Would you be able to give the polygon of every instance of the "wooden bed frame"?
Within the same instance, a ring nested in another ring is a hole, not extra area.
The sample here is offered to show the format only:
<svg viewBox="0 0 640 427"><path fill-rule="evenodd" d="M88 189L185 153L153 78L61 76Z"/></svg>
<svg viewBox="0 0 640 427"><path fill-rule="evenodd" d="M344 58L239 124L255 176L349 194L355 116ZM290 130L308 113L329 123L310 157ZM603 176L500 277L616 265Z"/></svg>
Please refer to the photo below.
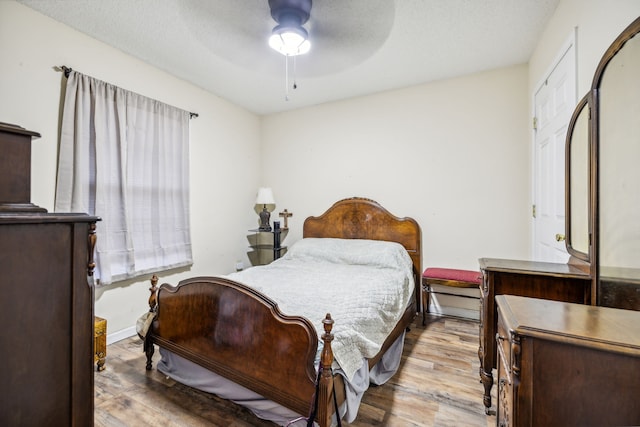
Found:
<svg viewBox="0 0 640 427"><path fill-rule="evenodd" d="M316 374L314 360L318 345L318 338L313 324L305 317L284 315L270 298L242 284L221 277L199 277L183 280L176 287L166 284L156 287L158 279L154 275L149 300L150 310L156 316L145 338L144 347L147 357L146 370L152 369L152 359L155 344L198 364L302 415L308 415L315 388ZM412 322L418 311L420 300L421 252L421 232L418 223L410 218L397 218L373 200L361 198L352 198L338 201L321 216L306 218L303 228L303 237L314 237L383 240L401 243L412 258L415 284L415 297L377 355L368 361L371 368L379 361L383 354ZM345 398L344 382L341 376L325 369L319 383L317 422L322 427L329 427L334 410L333 392L341 405ZM325 332L322 337L324 344L321 360L322 366L331 366L333 359L331 346L333 321L328 313L323 322ZM322 319L311 319L316 323Z"/></svg>

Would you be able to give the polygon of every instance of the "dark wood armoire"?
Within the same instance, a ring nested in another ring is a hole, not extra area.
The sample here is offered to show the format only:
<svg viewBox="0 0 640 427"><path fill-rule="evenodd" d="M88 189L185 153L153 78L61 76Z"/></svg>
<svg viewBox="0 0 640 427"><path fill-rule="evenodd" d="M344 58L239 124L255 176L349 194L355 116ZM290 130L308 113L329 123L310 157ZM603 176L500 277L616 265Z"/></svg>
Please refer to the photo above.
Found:
<svg viewBox="0 0 640 427"><path fill-rule="evenodd" d="M89 277L93 274L93 250L95 243L95 225L98 218L84 214L68 214L50 213L30 202L31 150L32 139L41 135L14 125L0 123L0 325L3 329L0 335L0 426L92 426L94 413L93 340L94 293Z"/></svg>

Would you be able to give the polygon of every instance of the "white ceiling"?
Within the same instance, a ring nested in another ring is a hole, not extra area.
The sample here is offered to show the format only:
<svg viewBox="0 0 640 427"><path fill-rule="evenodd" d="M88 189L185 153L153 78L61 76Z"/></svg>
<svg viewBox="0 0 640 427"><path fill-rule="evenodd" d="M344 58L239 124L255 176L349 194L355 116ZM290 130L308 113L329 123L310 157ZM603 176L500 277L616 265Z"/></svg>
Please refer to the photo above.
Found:
<svg viewBox="0 0 640 427"><path fill-rule="evenodd" d="M271 17L267 0L15 0L50 17L258 114L266 114L398 88L528 62L538 38L559 2L553 0L314 0L307 25L312 46L308 54L297 57L296 74L297 90L289 89L289 100L285 100L285 57L269 48L266 40L276 23Z"/></svg>

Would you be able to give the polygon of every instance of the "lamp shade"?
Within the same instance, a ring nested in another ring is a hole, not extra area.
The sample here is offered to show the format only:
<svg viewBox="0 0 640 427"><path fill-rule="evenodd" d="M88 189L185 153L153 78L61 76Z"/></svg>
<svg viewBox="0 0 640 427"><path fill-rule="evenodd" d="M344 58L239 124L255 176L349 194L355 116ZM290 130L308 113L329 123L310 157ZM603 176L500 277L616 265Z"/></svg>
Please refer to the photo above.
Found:
<svg viewBox="0 0 640 427"><path fill-rule="evenodd" d="M258 191L255 204L259 204L263 205L270 204L275 204L275 200L273 194L272 189L267 187L261 187Z"/></svg>

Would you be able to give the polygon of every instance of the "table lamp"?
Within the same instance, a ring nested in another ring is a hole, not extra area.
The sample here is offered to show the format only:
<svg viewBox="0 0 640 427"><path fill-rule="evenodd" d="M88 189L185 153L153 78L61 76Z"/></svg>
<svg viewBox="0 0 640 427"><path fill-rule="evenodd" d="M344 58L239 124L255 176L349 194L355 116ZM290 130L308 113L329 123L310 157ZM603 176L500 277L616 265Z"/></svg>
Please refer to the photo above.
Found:
<svg viewBox="0 0 640 427"><path fill-rule="evenodd" d="M261 187L258 191L256 199L256 205L263 205L263 210L259 213L260 221L259 231L271 231L270 220L270 213L267 209L267 204L275 204L273 193L271 188Z"/></svg>

